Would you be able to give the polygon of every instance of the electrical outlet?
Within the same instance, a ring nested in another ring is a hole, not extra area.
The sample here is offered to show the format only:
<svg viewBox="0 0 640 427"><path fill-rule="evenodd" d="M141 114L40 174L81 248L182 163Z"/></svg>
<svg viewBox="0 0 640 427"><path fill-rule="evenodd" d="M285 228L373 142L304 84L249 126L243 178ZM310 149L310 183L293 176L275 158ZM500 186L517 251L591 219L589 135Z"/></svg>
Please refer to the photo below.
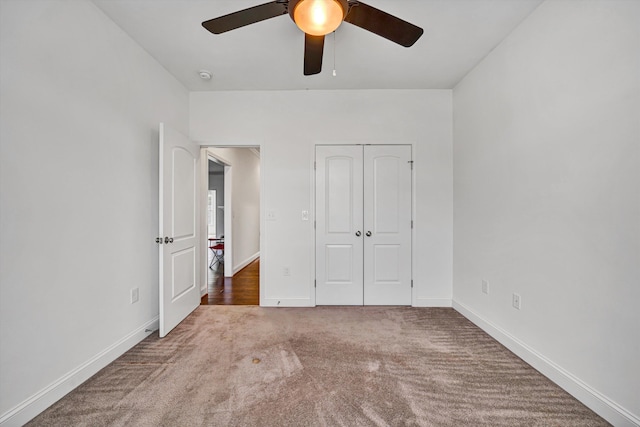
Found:
<svg viewBox="0 0 640 427"><path fill-rule="evenodd" d="M515 293L513 293L512 298L512 304L514 308L520 310L521 306L521 298L519 294Z"/></svg>
<svg viewBox="0 0 640 427"><path fill-rule="evenodd" d="M290 276L290 271L289 267L283 267L283 276Z"/></svg>
<svg viewBox="0 0 640 427"><path fill-rule="evenodd" d="M303 210L302 213L302 220L304 221L308 221L309 219L309 211L305 210Z"/></svg>
<svg viewBox="0 0 640 427"><path fill-rule="evenodd" d="M485 294L489 294L489 285L488 281L484 280L482 280L482 292Z"/></svg>
<svg viewBox="0 0 640 427"><path fill-rule="evenodd" d="M132 288L130 294L131 300L131 304L133 304L139 301L139 288Z"/></svg>

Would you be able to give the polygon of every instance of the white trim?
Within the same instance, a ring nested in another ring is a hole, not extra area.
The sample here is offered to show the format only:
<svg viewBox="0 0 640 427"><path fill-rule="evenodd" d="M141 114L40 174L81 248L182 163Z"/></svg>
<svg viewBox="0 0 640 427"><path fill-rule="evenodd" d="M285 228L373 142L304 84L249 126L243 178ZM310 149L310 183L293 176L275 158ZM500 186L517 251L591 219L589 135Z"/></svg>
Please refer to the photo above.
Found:
<svg viewBox="0 0 640 427"><path fill-rule="evenodd" d="M413 307L452 307L452 298L435 298L421 297L417 297L414 302ZM416 288L414 284L414 292Z"/></svg>
<svg viewBox="0 0 640 427"><path fill-rule="evenodd" d="M640 418L583 382L581 380L501 328L488 321L463 304L454 300L453 308L515 354L581 402L606 420L616 426L640 426Z"/></svg>
<svg viewBox="0 0 640 427"><path fill-rule="evenodd" d="M261 306L266 307L313 307L315 306L310 298L284 298L280 299L276 298L266 298L261 301Z"/></svg>
<svg viewBox="0 0 640 427"><path fill-rule="evenodd" d="M200 246L202 252L198 254L201 258L203 253L207 255L204 262L200 261L200 268L201 272L200 277L200 287L201 297L207 292L208 270L208 265L206 265L208 260L208 241L203 232L200 237L201 241ZM208 183L209 177L208 170L209 154L206 147L200 147L201 152L200 159L200 173L199 177L201 182L200 189L201 187L201 193L200 197L205 201L207 196L205 190L208 190Z"/></svg>
<svg viewBox="0 0 640 427"><path fill-rule="evenodd" d="M257 252L246 259L238 265L233 268L233 276L248 265L255 260L260 257L260 253L259 251Z"/></svg>
<svg viewBox="0 0 640 427"><path fill-rule="evenodd" d="M207 160L211 160L224 166L232 166L231 162L219 154L208 150L208 148L220 148L216 146L205 146L201 145L201 148L205 150L207 155Z"/></svg>
<svg viewBox="0 0 640 427"><path fill-rule="evenodd" d="M266 221L264 213L265 211L265 200L266 188L265 183L266 179L265 168L265 147L260 143L260 160L259 158L260 166L260 200L259 204L260 214L259 222L260 226L260 231L259 248L261 259L259 267L259 303L261 307L265 298L265 284L264 280L266 273L265 261L266 249Z"/></svg>
<svg viewBox="0 0 640 427"><path fill-rule="evenodd" d="M225 165L225 263L233 266L233 237L232 220L233 216L232 207L232 182L230 169L233 165L226 159L217 153L212 152L207 149L212 148L212 149L221 148L240 148L255 149L250 151L259 158L260 164L260 239L258 256L261 256L263 262L260 263L259 282L260 306L264 297L265 258L266 254L264 213L265 199L265 148L263 143L249 142L242 143L242 142L226 145L212 144L201 140L199 143L202 149L206 151L208 156ZM201 287L203 294L207 292L207 279ZM225 273L225 277L232 277L234 272L233 267L229 273ZM205 240L202 246L209 250ZM205 251L206 257L209 254Z"/></svg>
<svg viewBox="0 0 640 427"><path fill-rule="evenodd" d="M233 167L231 163L224 166L224 204L225 208L224 217L224 247L223 258L225 264L233 267L234 263L234 213L233 200L234 196L233 191ZM224 272L224 277L232 277L234 272L230 269L226 269Z"/></svg>
<svg viewBox="0 0 640 427"><path fill-rule="evenodd" d="M202 189L200 198L201 202L206 202L207 198L208 185L208 162L213 161L224 166L224 203L225 207L224 212L224 226L225 246L225 260L229 265L233 265L232 248L232 220L231 191L231 175L230 168L233 166L229 160L217 153L210 151L209 148L219 148L216 146L210 146L200 143L202 163L201 168L201 185ZM204 296L208 291L208 277L209 271L208 260L209 252L208 237L201 232L201 246L202 250L201 259L201 283L200 288L201 296ZM225 277L232 277L232 271L225 273ZM201 226L206 226L206 220L201 220Z"/></svg>
<svg viewBox="0 0 640 427"><path fill-rule="evenodd" d="M251 153L258 158L260 158L260 152L258 148L254 147L249 147L251 148L248 148Z"/></svg>
<svg viewBox="0 0 640 427"><path fill-rule="evenodd" d="M99 371L114 361L127 351L143 340L159 327L159 317L157 316L94 356L90 359L14 407L0 416L0 426L5 427L22 426L84 382Z"/></svg>
<svg viewBox="0 0 640 427"><path fill-rule="evenodd" d="M205 150L207 154L207 166L206 170L208 171L208 160L211 160L224 166L223 176L224 188L224 227L225 247L224 260L226 264L233 266L233 210L232 199L233 195L232 182L232 163L220 154L210 151L209 148L224 148L217 146L205 146L201 145L201 148ZM225 277L233 277L233 271L225 271ZM208 283L206 278L203 285L206 289ZM208 260L208 242L206 254ZM223 147L226 148L237 148L235 147ZM206 273L208 278L208 269ZM208 189L208 180L207 187Z"/></svg>

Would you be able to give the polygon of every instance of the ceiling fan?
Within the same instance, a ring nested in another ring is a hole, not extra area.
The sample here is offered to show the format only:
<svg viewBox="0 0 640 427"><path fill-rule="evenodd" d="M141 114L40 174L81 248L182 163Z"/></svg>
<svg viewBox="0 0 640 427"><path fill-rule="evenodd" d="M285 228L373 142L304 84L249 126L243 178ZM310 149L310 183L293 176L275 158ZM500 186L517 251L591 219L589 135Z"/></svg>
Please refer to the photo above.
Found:
<svg viewBox="0 0 640 427"><path fill-rule="evenodd" d="M423 35L423 29L378 9L356 0L276 0L271 2L249 8L203 22L202 26L213 34L219 34L245 26L282 15L289 14L295 23L305 34L304 75L318 74L321 70L325 35L335 31L343 21L364 29L405 47L410 47Z"/></svg>

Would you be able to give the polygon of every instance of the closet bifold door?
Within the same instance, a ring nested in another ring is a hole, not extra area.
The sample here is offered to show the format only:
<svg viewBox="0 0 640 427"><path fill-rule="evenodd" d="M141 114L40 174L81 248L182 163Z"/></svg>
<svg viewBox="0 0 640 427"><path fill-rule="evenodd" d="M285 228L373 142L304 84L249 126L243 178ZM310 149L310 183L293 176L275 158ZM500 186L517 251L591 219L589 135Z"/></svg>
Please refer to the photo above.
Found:
<svg viewBox="0 0 640 427"><path fill-rule="evenodd" d="M363 213L362 209L363 193L363 179L362 146L316 146L316 305L363 305Z"/></svg>
<svg viewBox="0 0 640 427"><path fill-rule="evenodd" d="M411 255L412 211L411 189L412 179L411 146L406 145L382 146L365 146L363 159L364 171L364 198L363 205L364 227L364 305L411 305L412 299L411 279L412 275Z"/></svg>
<svg viewBox="0 0 640 427"><path fill-rule="evenodd" d="M411 305L412 298L411 279L412 275L411 254L411 196L412 192L411 147L407 145L386 145L359 146L316 146L316 305Z"/></svg>

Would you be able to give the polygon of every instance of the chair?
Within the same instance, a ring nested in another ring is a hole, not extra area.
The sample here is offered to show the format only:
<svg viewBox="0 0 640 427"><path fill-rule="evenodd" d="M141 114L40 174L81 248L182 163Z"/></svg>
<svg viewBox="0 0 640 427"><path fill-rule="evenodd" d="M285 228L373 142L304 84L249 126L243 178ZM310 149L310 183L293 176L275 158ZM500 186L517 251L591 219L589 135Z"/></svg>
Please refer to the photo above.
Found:
<svg viewBox="0 0 640 427"><path fill-rule="evenodd" d="M209 266L212 270L216 262L219 264L224 264L224 236L220 236L222 237L218 239L209 239L209 249L213 252L213 257Z"/></svg>

